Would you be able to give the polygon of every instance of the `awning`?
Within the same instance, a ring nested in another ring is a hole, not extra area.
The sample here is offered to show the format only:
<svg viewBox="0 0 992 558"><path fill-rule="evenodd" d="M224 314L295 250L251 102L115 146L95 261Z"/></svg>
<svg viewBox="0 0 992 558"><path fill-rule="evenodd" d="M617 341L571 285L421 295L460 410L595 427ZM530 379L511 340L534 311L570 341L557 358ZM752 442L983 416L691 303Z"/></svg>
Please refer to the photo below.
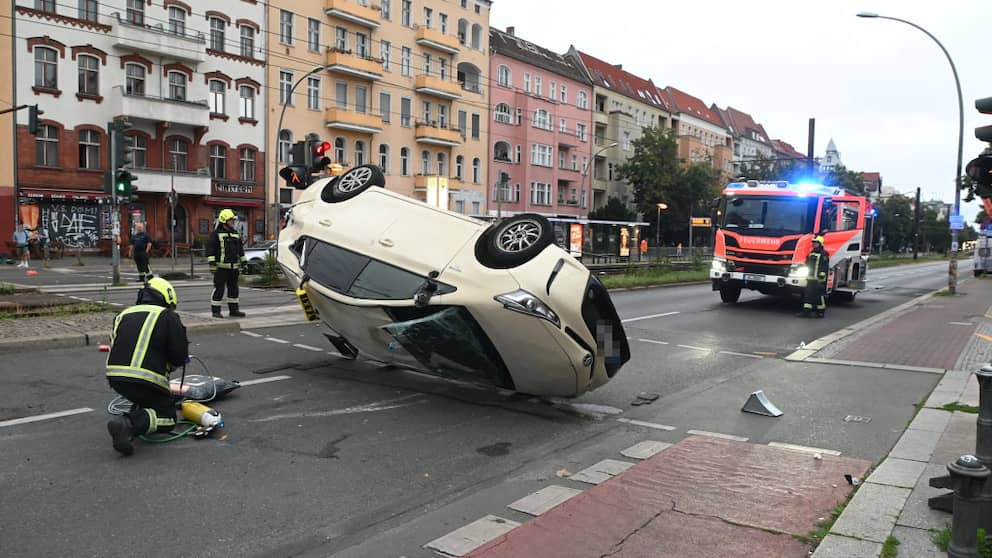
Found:
<svg viewBox="0 0 992 558"><path fill-rule="evenodd" d="M247 207L261 208L264 207L264 201L255 199L229 198L208 197L210 196L204 198L204 204L215 206L224 206Z"/></svg>
<svg viewBox="0 0 992 558"><path fill-rule="evenodd" d="M107 197L109 196L101 192L64 190L54 190L26 189L20 188L17 193L19 197L39 199L47 199L77 201L92 201Z"/></svg>

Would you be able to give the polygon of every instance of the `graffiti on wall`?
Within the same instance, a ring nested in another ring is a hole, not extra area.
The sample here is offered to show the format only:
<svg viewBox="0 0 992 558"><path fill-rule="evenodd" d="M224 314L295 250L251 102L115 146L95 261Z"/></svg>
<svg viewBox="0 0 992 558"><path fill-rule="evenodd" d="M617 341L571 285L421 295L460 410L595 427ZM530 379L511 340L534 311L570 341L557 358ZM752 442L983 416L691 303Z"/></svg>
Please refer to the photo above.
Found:
<svg viewBox="0 0 992 558"><path fill-rule="evenodd" d="M62 240L67 247L95 248L100 237L99 206L95 204L59 203L41 205L41 225L46 232L50 240Z"/></svg>

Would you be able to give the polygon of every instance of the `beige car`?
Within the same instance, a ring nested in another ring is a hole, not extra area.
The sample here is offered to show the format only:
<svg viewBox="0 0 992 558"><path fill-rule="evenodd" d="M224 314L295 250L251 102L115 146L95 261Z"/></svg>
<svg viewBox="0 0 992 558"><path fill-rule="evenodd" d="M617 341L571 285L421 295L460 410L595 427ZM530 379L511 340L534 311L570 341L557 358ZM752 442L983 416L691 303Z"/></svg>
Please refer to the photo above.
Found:
<svg viewBox="0 0 992 558"><path fill-rule="evenodd" d="M384 177L378 166L358 166L339 177L319 180L305 190L287 218L278 242L278 261L293 285L301 287L321 320L336 333L327 336L345 357L370 359L442 376L544 396L575 396L608 382L630 357L627 338L606 288L582 265L554 243L550 222L536 214L519 215L491 224L432 206L384 189Z"/></svg>

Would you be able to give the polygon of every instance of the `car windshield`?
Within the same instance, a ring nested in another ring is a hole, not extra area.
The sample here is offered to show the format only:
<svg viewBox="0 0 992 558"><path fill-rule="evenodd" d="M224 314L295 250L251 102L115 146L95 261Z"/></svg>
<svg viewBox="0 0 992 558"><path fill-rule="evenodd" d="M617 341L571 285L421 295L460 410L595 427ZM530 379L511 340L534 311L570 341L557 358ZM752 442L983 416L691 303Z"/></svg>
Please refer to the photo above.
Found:
<svg viewBox="0 0 992 558"><path fill-rule="evenodd" d="M727 198L724 203L725 207L724 217L719 226L746 235L777 235L800 234L811 232L815 217L817 198L782 196L736 196Z"/></svg>

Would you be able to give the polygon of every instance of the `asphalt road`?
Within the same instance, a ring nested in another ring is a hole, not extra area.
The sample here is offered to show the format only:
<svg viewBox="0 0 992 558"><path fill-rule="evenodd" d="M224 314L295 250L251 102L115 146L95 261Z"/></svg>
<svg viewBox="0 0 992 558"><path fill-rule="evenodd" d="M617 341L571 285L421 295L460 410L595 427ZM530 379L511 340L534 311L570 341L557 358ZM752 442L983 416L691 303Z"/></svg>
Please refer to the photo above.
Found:
<svg viewBox="0 0 992 558"><path fill-rule="evenodd" d="M946 264L923 265L875 270L872 291L860 294L855 302L829 308L826 320L795 319L796 303L745 293L738 304L725 306L707 285L625 291L613 295L631 340L632 360L610 384L574 400L552 401L485 390L402 371L338 359L316 324L247 329L238 334L198 336L191 350L212 374L247 384L214 406L226 417L222 436L200 441L185 439L165 445L142 444L133 458L120 458L111 448L105 428L105 408L112 395L102 378L103 355L89 347L16 354L0 365L0 556L111 556L169 554L181 556L404 556L411 558L433 556L421 545L490 512L507 516L506 504L547 484L560 470L576 471L644 438L675 442L694 429L736 435L760 443L775 441L827 448L874 461L886 454L938 377L932 374L784 362L781 358L800 345L946 285ZM753 389L764 389L785 414L777 419L739 413L740 406ZM247 290L241 305L258 313L294 303L291 293ZM181 288L182 306L188 310L207 301L208 286ZM34 422L10 424L9 420L69 411L76 414ZM651 405L630 405L641 391L660 395ZM643 421L673 429L646 428L616 419ZM867 422L844 422L848 415L872 418ZM128 304L133 292L112 292Z"/></svg>

